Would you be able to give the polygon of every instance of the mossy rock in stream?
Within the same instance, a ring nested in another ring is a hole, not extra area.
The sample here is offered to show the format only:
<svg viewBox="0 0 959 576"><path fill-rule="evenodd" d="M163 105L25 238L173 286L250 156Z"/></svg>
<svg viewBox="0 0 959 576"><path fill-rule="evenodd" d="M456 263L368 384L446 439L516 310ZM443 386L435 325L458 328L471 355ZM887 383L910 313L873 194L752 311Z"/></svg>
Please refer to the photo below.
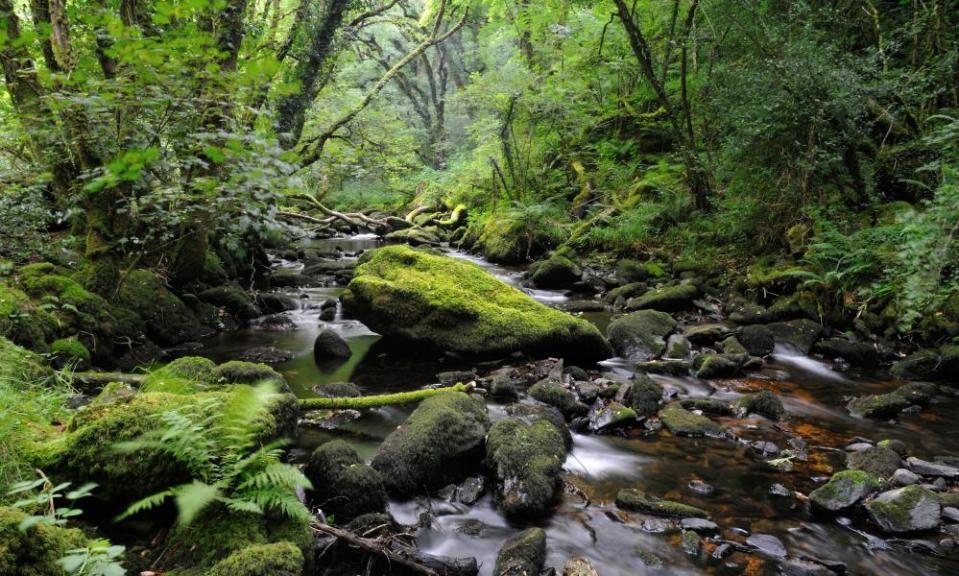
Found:
<svg viewBox="0 0 959 576"><path fill-rule="evenodd" d="M618 318L612 321L606 330L610 342L617 354L625 358L637 360L643 360L659 356L665 351L666 343L666 337L676 329L677 323L670 315L664 312L651 310L642 310Z"/></svg>
<svg viewBox="0 0 959 576"><path fill-rule="evenodd" d="M665 312L677 312L689 309L699 294L699 290L694 284L680 284L669 286L664 286L650 290L640 296L628 299L625 308L630 311L649 309Z"/></svg>
<svg viewBox="0 0 959 576"><path fill-rule="evenodd" d="M493 572L493 576L531 576L541 574L546 558L546 532L540 528L529 528L507 539L498 553Z"/></svg>
<svg viewBox="0 0 959 576"><path fill-rule="evenodd" d="M773 421L777 421L781 420L785 417L786 412L782 402L778 396L769 390L763 390L755 394L746 395L738 399L737 404L738 409L741 415L747 415L751 413L757 414Z"/></svg>
<svg viewBox="0 0 959 576"><path fill-rule="evenodd" d="M700 437L705 436L721 436L724 431L723 427L708 418L683 409L679 403L673 403L660 410L658 414L659 418L671 433L678 436Z"/></svg>
<svg viewBox="0 0 959 576"><path fill-rule="evenodd" d="M382 477L379 472L364 463L355 450L343 440L333 440L322 445L312 453L304 471L313 486L309 493L314 503L322 508L324 513L333 515L339 520L349 520L366 513L381 512L386 508L387 496Z"/></svg>
<svg viewBox="0 0 959 576"><path fill-rule="evenodd" d="M889 533L907 533L935 529L940 523L941 505L935 493L917 484L885 492L866 502L865 506L871 520L882 530Z"/></svg>
<svg viewBox="0 0 959 576"><path fill-rule="evenodd" d="M902 386L890 393L875 395L868 395L855 398L847 404L847 408L852 414L868 418L884 419L894 417L911 405L927 405L938 390L934 384L922 382L914 382Z"/></svg>
<svg viewBox="0 0 959 576"><path fill-rule="evenodd" d="M486 407L482 400L460 392L450 392L433 396L423 401L401 426L388 435L379 448L370 465L382 474L388 494L398 498L406 498L462 480L478 466L483 457L484 443L489 423Z"/></svg>
<svg viewBox="0 0 959 576"><path fill-rule="evenodd" d="M609 346L596 327L588 322L540 304L522 292L505 284L472 263L403 246L389 246L365 254L344 297L344 304L373 330L387 336L470 357L492 357L521 352L537 356L550 355L591 362L607 358L612 354Z"/></svg>
<svg viewBox="0 0 959 576"><path fill-rule="evenodd" d="M902 463L900 456L891 449L879 446L873 446L864 450L849 453L847 456L847 467L854 470L861 470L869 473L879 478L890 478L901 465Z"/></svg>
<svg viewBox="0 0 959 576"><path fill-rule="evenodd" d="M517 417L509 417L498 421L491 427L487 440L487 458L496 480L497 502L504 515L513 518L541 517L549 511L555 495L559 475L565 460L566 452L562 434L553 423L544 418L536 418L529 422Z"/></svg>
<svg viewBox="0 0 959 576"><path fill-rule="evenodd" d="M66 572L58 562L70 550L85 547L88 541L81 530L39 523L24 531L20 530L19 525L28 516L22 511L14 508L0 507L0 574L7 576L65 576Z"/></svg>
<svg viewBox="0 0 959 576"><path fill-rule="evenodd" d="M241 320L248 320L260 316L261 312L247 292L236 285L221 285L200 292L197 296L202 302L220 307Z"/></svg>
<svg viewBox="0 0 959 576"><path fill-rule="evenodd" d="M624 489L619 491L616 497L616 506L622 509L642 512L653 515L680 518L707 518L708 514L705 510L689 505L652 496L635 489Z"/></svg>
<svg viewBox="0 0 959 576"><path fill-rule="evenodd" d="M487 259L493 262L509 264L520 264L541 256L556 240L541 232L528 233L522 222L504 217L500 215L489 218L479 233L476 245Z"/></svg>
<svg viewBox="0 0 959 576"><path fill-rule="evenodd" d="M534 287L544 289L556 289L569 288L581 279L582 268L568 257L554 253L550 258L536 262L529 269L529 278Z"/></svg>
<svg viewBox="0 0 959 576"><path fill-rule="evenodd" d="M150 339L161 345L174 345L197 339L207 331L191 309L165 286L155 274L146 270L134 270L125 277L117 294L118 303L137 312L145 324L146 332Z"/></svg>
<svg viewBox="0 0 959 576"><path fill-rule="evenodd" d="M558 380L548 377L539 381L529 388L529 395L533 398L558 409L568 418L584 414L588 411L588 406L579 401L575 393Z"/></svg>
<svg viewBox="0 0 959 576"><path fill-rule="evenodd" d="M622 395L624 403L633 409L638 417L648 417L656 414L662 401L664 395L664 391L661 385L645 374L637 374L634 380L623 384L628 387Z"/></svg>
<svg viewBox="0 0 959 576"><path fill-rule="evenodd" d="M831 512L837 512L851 507L879 489L880 483L878 479L870 473L860 470L844 470L834 474L827 483L812 491L809 495L811 505L815 509Z"/></svg>

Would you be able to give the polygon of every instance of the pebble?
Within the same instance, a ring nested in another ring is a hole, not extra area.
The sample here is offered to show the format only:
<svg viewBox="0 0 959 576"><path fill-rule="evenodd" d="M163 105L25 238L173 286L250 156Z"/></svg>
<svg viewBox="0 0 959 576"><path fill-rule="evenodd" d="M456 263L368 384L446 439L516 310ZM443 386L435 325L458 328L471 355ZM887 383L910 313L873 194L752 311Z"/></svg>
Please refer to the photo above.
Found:
<svg viewBox="0 0 959 576"><path fill-rule="evenodd" d="M783 485L778 483L771 485L769 490L769 494L774 496L783 497L787 497L792 495L792 491Z"/></svg>
<svg viewBox="0 0 959 576"><path fill-rule="evenodd" d="M761 553L777 558L784 558L788 555L785 547L779 538L769 534L755 534L746 539L746 544L752 546Z"/></svg>
<svg viewBox="0 0 959 576"><path fill-rule="evenodd" d="M896 485L905 486L918 483L921 479L921 477L908 469L900 468L894 472L891 478Z"/></svg>
<svg viewBox="0 0 959 576"><path fill-rule="evenodd" d="M688 484L688 488L692 491L698 494L703 495L709 495L713 493L715 489L713 486L703 481L698 479L693 479Z"/></svg>

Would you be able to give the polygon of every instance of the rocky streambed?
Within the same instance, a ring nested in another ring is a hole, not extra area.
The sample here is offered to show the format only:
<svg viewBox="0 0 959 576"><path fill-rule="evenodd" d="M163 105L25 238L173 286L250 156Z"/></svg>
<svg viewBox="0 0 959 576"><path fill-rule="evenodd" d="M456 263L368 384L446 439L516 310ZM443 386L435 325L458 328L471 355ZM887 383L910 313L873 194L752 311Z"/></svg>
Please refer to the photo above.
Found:
<svg viewBox="0 0 959 576"><path fill-rule="evenodd" d="M516 329L509 347L531 354L472 354L501 336L478 343L456 329L470 318L467 303L442 309L430 319L440 330L415 324L421 316L399 286L384 313L373 300L387 288L369 284L369 296L340 301L360 253L379 245L374 236L309 241L301 250L276 255L274 275L278 311L205 342L202 353L218 360L243 358L272 363L298 396L379 394L468 381L475 392L442 394L418 405L305 413L294 455L324 488L311 502L341 525L353 520L357 531L403 534L425 555L474 560L479 574L520 574L552 569L570 574L947 574L959 571L959 430L954 420L959 400L950 385L899 381L886 374L880 361L888 352L827 333L809 318L717 302L693 283L593 281L588 273L502 267L454 250L446 255L482 266L492 277L525 290L539 303L573 313L607 336L613 349L604 351L589 327L572 323L561 335ZM494 309L498 300L481 284L475 293ZM473 564L463 560L446 564L469 574ZM560 358L550 358L539 342L553 343ZM392 335L386 339L354 316L358 310L379 332Z"/></svg>

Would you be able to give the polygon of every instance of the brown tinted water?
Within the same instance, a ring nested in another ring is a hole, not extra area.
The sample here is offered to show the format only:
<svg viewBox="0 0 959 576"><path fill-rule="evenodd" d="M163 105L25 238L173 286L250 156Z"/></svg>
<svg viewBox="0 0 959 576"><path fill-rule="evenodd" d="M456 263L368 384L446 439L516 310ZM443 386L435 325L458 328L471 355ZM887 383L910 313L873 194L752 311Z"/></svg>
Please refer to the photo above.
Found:
<svg viewBox="0 0 959 576"><path fill-rule="evenodd" d="M792 557L806 556L845 563L850 574L959 575L959 561L916 550L934 549L937 535L926 535L928 547L920 540L883 540L860 518L812 518L797 499L769 495L774 483L806 494L843 464L841 450L854 437L901 439L917 457L959 456L959 428L955 424L959 400L943 397L920 414L905 416L897 423L868 421L850 416L843 407L848 396L889 391L900 384L879 373L844 373L819 360L778 349L761 371L740 379L706 382L694 378L656 377L665 388L684 397L736 398L743 393L769 388L782 398L790 418L779 427L764 419L722 420L743 440L769 440L784 449L791 438L800 438L809 446L807 461L795 461L792 471L780 472L752 453L744 443L723 439L677 438L664 431L648 436L635 429L618 436L574 435L574 447L566 463L564 481L571 486L548 518L538 523L548 534L548 564L560 569L567 558L585 555L602 576L649 574L779 574L781 567L777 560L737 553L722 560L694 559L683 553L678 532L664 523L618 510L612 502L620 488L635 488L704 508L721 528L724 539L743 541L749 532L778 536ZM206 353L218 360L234 358L245 349L267 345L292 350L296 358L278 366L299 396L311 396L314 384L351 380L366 394L415 389L435 382L437 372L474 368L482 372L497 366L469 364L443 357L418 357L405 350L387 346L361 323L338 312L334 322L320 323L316 304L343 291L336 287L296 289L295 296L304 295L301 309L288 313L296 329L277 333L253 328L221 334L207 343ZM483 576L491 573L496 554L506 537L527 526L508 523L497 511L489 494L472 507L432 499L390 503L390 511L398 521L414 525L425 510L433 511L432 525L418 532L418 544L429 554L477 557ZM381 441L407 418L413 407L375 409L335 430L303 429L296 453L301 460L315 447L335 437L348 440L369 460ZM343 364L317 366L312 357L313 340L324 325L346 337L354 356ZM376 246L373 237L313 241L309 249L353 253ZM507 282L518 286L523 271L490 264L476 257L454 252L454 256L470 259ZM618 358L601 365L614 377L630 377L632 366ZM566 298L562 292L538 291L531 295L547 304L561 306ZM706 497L687 488L691 480L702 480L716 489ZM663 568L648 568L639 558L651 553L663 560ZM593 312L585 317L604 327L610 315ZM489 406L492 419L503 417L503 407L491 401Z"/></svg>

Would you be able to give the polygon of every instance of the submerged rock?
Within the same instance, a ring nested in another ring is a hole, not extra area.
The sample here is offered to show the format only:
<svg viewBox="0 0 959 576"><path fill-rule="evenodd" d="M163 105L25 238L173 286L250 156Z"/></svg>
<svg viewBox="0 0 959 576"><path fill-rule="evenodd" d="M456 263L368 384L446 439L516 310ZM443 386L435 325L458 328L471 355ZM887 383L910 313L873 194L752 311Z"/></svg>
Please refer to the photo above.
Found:
<svg viewBox="0 0 959 576"><path fill-rule="evenodd" d="M563 576L599 576L598 572L593 567L587 559L582 557L568 559L563 568Z"/></svg>
<svg viewBox="0 0 959 576"><path fill-rule="evenodd" d="M381 473L388 493L396 498L406 498L427 490L438 488L465 478L481 460L488 423L487 411L483 401L459 392L451 392L431 397L423 401L402 425L392 432L382 443L372 461L371 466Z"/></svg>
<svg viewBox="0 0 959 576"><path fill-rule="evenodd" d="M637 360L643 360L659 356L664 352L666 345L665 338L677 328L677 323L668 313L651 310L643 310L618 318L611 323L607 329L607 335L611 344L618 355L627 358Z"/></svg>
<svg viewBox="0 0 959 576"><path fill-rule="evenodd" d="M530 528L510 537L503 545L498 553L493 572L493 576L531 576L540 574L546 559L546 533L540 528Z"/></svg>
<svg viewBox="0 0 959 576"><path fill-rule="evenodd" d="M387 496L380 473L364 463L354 449L342 440L334 440L321 446L314 451L304 470L305 474L312 484L311 498L314 503L322 508L325 513L334 515L338 518L349 519L367 513L384 511L387 500Z"/></svg>
<svg viewBox="0 0 959 576"><path fill-rule="evenodd" d="M813 491L809 495L810 501L813 506L819 509L831 512L837 512L851 507L879 489L880 483L874 476L866 472L858 470L844 470L833 475L829 482Z"/></svg>
<svg viewBox="0 0 959 576"><path fill-rule="evenodd" d="M671 433L678 436L689 436L693 437L710 436L720 436L724 431L723 427L708 418L683 409L680 404L675 403L667 406L658 412L659 418Z"/></svg>
<svg viewBox="0 0 959 576"><path fill-rule="evenodd" d="M886 532L897 533L905 533L936 528L940 522L941 507L936 495L932 492L917 485L913 485L884 492L866 503L866 509L872 521L881 529Z"/></svg>
<svg viewBox="0 0 959 576"><path fill-rule="evenodd" d="M510 417L498 421L491 427L487 440L488 460L496 479L497 503L507 517L538 517L544 515L552 504L558 479L566 454L565 444L561 433L552 422L544 418L536 418L529 422L517 417Z"/></svg>
<svg viewBox="0 0 959 576"><path fill-rule="evenodd" d="M678 502L663 499L649 495L639 490L633 489L624 489L619 491L616 497L616 503L617 507L627 510L637 511L653 515L677 518L708 518L707 512L699 508Z"/></svg>
<svg viewBox="0 0 959 576"><path fill-rule="evenodd" d="M552 355L590 362L605 359L611 355L611 349L597 329L588 322L540 304L522 292L500 281L472 263L402 246L389 246L365 254L343 299L345 305L373 330L385 336L417 342L465 356L496 356L519 352L535 355Z"/></svg>

